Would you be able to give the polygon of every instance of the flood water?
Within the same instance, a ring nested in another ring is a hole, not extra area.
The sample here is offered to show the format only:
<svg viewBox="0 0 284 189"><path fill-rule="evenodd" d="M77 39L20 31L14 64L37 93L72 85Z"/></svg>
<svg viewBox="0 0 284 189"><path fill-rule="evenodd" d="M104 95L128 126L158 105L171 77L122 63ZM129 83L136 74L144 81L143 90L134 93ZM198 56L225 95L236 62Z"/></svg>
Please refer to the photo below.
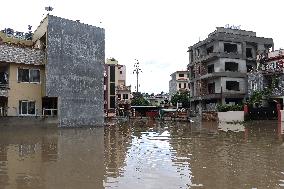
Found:
<svg viewBox="0 0 284 189"><path fill-rule="evenodd" d="M150 120L132 120L128 122L114 122L103 128L63 129L30 126L24 127L0 127L0 189L95 189L108 188L131 189L173 189L198 188L221 189L284 188L284 124L270 121L255 122L244 125L240 124L221 124L210 122L196 123L180 122L158 122Z"/></svg>

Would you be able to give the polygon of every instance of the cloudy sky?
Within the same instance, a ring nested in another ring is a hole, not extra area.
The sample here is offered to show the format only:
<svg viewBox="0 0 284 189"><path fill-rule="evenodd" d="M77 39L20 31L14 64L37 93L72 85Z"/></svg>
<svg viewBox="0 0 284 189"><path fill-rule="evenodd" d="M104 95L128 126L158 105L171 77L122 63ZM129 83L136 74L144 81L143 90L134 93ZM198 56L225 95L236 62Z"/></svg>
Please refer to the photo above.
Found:
<svg viewBox="0 0 284 189"><path fill-rule="evenodd" d="M127 69L127 84L132 86L132 90L135 90L136 82L136 76L132 74L134 66L135 58L139 60L143 73L139 75L140 85L139 91L151 93L168 92L168 85L170 78L170 74L178 70L185 70L188 63L187 47L192 45L197 42L206 38L208 34L214 31L217 26L234 25L241 25L241 29L253 31L257 32L257 36L266 37L273 37L276 49L280 48L284 48L284 27L282 23L284 2L283 0L274 0L268 1L260 0L256 1L240 0L236 1L222 0L199 0L195 1L187 0L81 0L77 1L63 0L14 0L12 1L1 1L0 22L0 29L10 27L20 31L27 31L27 25L32 25L35 30L43 18L45 13L44 7L51 5L54 9L51 14L62 17L74 20L80 20L84 23L105 28L106 32L106 58L113 57L117 59L120 64L126 65Z"/></svg>

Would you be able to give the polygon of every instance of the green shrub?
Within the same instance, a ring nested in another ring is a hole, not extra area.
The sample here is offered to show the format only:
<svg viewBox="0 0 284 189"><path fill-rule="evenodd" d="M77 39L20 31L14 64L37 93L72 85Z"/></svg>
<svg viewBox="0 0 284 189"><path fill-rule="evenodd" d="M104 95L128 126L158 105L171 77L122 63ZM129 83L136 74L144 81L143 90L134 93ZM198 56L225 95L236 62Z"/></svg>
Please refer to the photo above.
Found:
<svg viewBox="0 0 284 189"><path fill-rule="evenodd" d="M232 105L225 105L227 104L223 105L219 104L218 106L217 104L217 108L218 112L222 112L233 111L243 111L243 106L242 104Z"/></svg>

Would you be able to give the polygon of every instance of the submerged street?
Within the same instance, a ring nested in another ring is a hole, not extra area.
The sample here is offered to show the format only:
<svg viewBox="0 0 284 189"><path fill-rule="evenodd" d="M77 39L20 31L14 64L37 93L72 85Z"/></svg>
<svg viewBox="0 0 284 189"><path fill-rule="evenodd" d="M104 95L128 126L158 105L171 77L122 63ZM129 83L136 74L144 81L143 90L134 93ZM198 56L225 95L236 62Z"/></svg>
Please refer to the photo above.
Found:
<svg viewBox="0 0 284 189"><path fill-rule="evenodd" d="M103 128L61 129L29 126L25 127L10 127L0 128L0 189L10 189L15 188L19 189L46 188L61 189L66 188L70 189L85 188L120 188L127 189L133 188L140 189L149 188L153 189L168 188L172 189L181 188L270 188L284 188L284 126L272 121L252 122L245 125L237 124L220 124L212 122L161 122L141 119L143 120L132 120L128 122L114 122Z"/></svg>

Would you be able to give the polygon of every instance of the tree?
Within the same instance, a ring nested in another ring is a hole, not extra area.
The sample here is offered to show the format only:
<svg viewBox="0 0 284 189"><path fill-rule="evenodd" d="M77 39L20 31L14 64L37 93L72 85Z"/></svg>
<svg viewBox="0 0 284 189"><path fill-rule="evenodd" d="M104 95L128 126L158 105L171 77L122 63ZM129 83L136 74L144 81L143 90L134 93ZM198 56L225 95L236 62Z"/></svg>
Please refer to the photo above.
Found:
<svg viewBox="0 0 284 189"><path fill-rule="evenodd" d="M176 103L182 103L182 107L187 108L191 107L190 106L190 101L189 92L187 91L183 91L185 92L178 92L174 95L173 96L171 99L171 103L175 106L178 104Z"/></svg>
<svg viewBox="0 0 284 189"><path fill-rule="evenodd" d="M140 92L134 92L133 95L133 97L131 101L131 105L134 106L145 106L149 105L149 103L143 96Z"/></svg>

